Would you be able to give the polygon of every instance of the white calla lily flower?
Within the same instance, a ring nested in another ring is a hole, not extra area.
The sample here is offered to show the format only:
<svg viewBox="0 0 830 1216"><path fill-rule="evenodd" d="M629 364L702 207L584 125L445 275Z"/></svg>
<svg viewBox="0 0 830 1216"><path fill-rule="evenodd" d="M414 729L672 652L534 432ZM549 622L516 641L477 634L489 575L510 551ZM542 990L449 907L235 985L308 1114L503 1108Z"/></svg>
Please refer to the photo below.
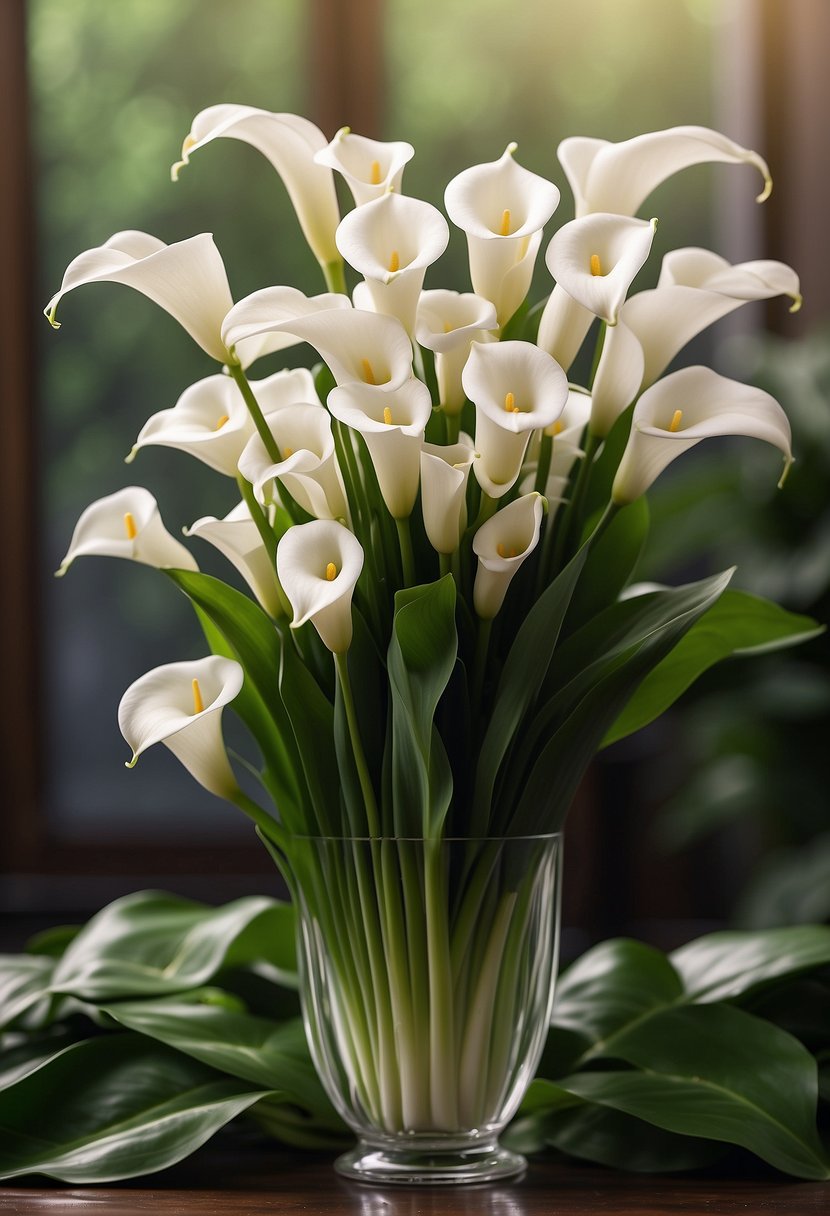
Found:
<svg viewBox="0 0 830 1216"><path fill-rule="evenodd" d="M425 530L431 545L437 552L449 555L457 550L467 523L466 492L470 468L475 458L472 441L469 436L462 434L458 443L450 445L423 444L420 455L421 502Z"/></svg>
<svg viewBox="0 0 830 1216"><path fill-rule="evenodd" d="M736 164L746 163L758 168L764 179L764 188L757 201L762 201L771 193L772 183L766 162L756 153L741 146L714 130L698 126L681 126L644 134L618 143L586 137L572 137L560 142L558 156L573 192L578 217L595 212L611 212L632 217L656 187L679 170L698 164L716 162Z"/></svg>
<svg viewBox="0 0 830 1216"><path fill-rule="evenodd" d="M418 492L420 473L420 454L424 439L424 432L433 407L429 391L420 380L412 377L394 391L388 391L383 387L352 383L336 388L328 395L328 407L333 417L363 435L378 479L380 490L390 514L396 519L405 519L411 514Z"/></svg>
<svg viewBox="0 0 830 1216"><path fill-rule="evenodd" d="M266 415L266 422L283 458L280 462L274 464L258 434L252 436L239 460L239 473L253 485L255 495L260 502L267 503L273 499L273 483L276 478L304 510L317 518L350 520L344 485L336 458L330 414L318 404L294 403Z"/></svg>
<svg viewBox="0 0 830 1216"><path fill-rule="evenodd" d="M241 501L224 519L208 516L200 518L185 531L185 535L197 537L211 544L229 560L243 577L261 605L273 618L282 614L275 571L258 529L246 504Z"/></svg>
<svg viewBox="0 0 830 1216"><path fill-rule="evenodd" d="M400 192L404 167L415 154L414 148L407 142L382 142L352 133L349 127L342 127L330 143L315 153L314 161L340 173L348 185L358 208L380 197L390 191Z"/></svg>
<svg viewBox="0 0 830 1216"><path fill-rule="evenodd" d="M792 461L790 425L782 408L772 396L761 390L724 377L705 367L695 366L672 373L644 392L634 409L630 436L613 483L612 501L618 505L630 503L643 494L672 460L704 439L710 437L740 435L758 438L778 448L786 458L781 484Z"/></svg>
<svg viewBox="0 0 830 1216"><path fill-rule="evenodd" d="M657 379L680 350L701 331L747 302L770 299L778 295L788 295L793 301L791 311L797 311L801 304L799 278L789 266L775 261L756 261L733 265L712 251L692 247L673 251L664 257L657 288L637 294L627 301L622 310L622 318L639 339L645 353L645 363L642 382L645 388Z"/></svg>
<svg viewBox="0 0 830 1216"><path fill-rule="evenodd" d="M235 477L239 457L254 429L245 404L236 385L227 375L216 374L192 384L180 397L175 406L158 412L150 417L142 428L127 459L130 463L140 449L147 446L166 446L188 452L216 471Z"/></svg>
<svg viewBox="0 0 830 1216"><path fill-rule="evenodd" d="M59 291L52 297L44 312L53 327L59 328L55 313L62 297L75 288L94 282L115 282L131 287L148 297L173 316L207 354L225 364L229 353L220 338L223 319L233 304L224 264L211 234L201 234L171 245L140 231L118 232L102 246L82 252L68 265Z"/></svg>
<svg viewBox="0 0 830 1216"><path fill-rule="evenodd" d="M594 313L581 305L566 292L563 287L557 284L546 302L540 321L537 337L537 345L548 353L567 371L575 359L595 318Z"/></svg>
<svg viewBox="0 0 830 1216"><path fill-rule="evenodd" d="M553 236L546 252L546 264L557 283L578 303L611 326L616 325L620 310L635 276L647 260L652 245L657 220L644 221L607 213L598 213L566 223Z"/></svg>
<svg viewBox="0 0 830 1216"><path fill-rule="evenodd" d="M473 549L478 559L473 595L475 611L484 620L491 620L500 610L509 586L522 564L533 551L538 543L545 506L545 499L537 493L530 493L510 503L480 527L473 537Z"/></svg>
<svg viewBox="0 0 830 1216"><path fill-rule="evenodd" d="M278 286L259 290L239 301L226 315L222 324L222 341L245 368L262 355L286 349L299 344L303 339L293 334L288 327L296 319L317 313L340 309L351 310L351 302L345 294L325 293L309 297L298 289L286 286Z"/></svg>
<svg viewBox="0 0 830 1216"><path fill-rule="evenodd" d="M133 767L142 753L155 743L164 743L201 786L217 796L233 800L239 789L230 766L222 737L221 710L240 693L243 682L243 669L237 661L217 656L210 656L201 660L172 663L154 669L135 681L123 695L118 711L119 728L134 754L126 767Z"/></svg>
<svg viewBox="0 0 830 1216"><path fill-rule="evenodd" d="M517 144L510 144L499 160L471 167L453 178L445 190L445 207L450 218L467 236L471 279L474 292L495 303L499 325L504 326L523 301L529 288L544 226L559 205L560 193L556 185L516 164L514 157Z"/></svg>
<svg viewBox="0 0 830 1216"><path fill-rule="evenodd" d="M170 568L197 571L198 565L188 550L168 532L162 521L157 502L151 493L142 487L131 486L96 501L83 511L75 527L69 548L56 574L62 576L76 558L83 556L109 556L123 558L160 569Z"/></svg>
<svg viewBox="0 0 830 1216"><path fill-rule="evenodd" d="M532 431L552 425L560 416L568 398L568 382L560 366L545 352L526 342L509 341L498 343L473 343L462 377L465 392L476 408L475 448L478 457L474 465L474 473L483 490L492 498L501 497L511 488L519 475Z"/></svg>
<svg viewBox="0 0 830 1216"><path fill-rule="evenodd" d="M592 386L590 430L596 437L605 438L618 418L636 398L642 383L645 364L645 356L641 342L622 319L616 326L606 331L601 354Z"/></svg>
<svg viewBox="0 0 830 1216"><path fill-rule="evenodd" d="M441 407L450 417L459 414L466 399L461 377L473 341L486 342L498 328L495 305L490 301L474 294L439 289L422 293L418 305L415 332L417 341L435 354L435 367Z"/></svg>
<svg viewBox="0 0 830 1216"><path fill-rule="evenodd" d="M547 481L542 491L549 504L549 514L552 518L558 506L564 499L572 468L576 461L585 455L582 446L583 436L591 415L591 396L580 388L570 387L566 404L559 418L544 431L553 440ZM541 437L540 431L533 439L528 452L529 460L523 467L520 491L525 494L533 490L535 486Z"/></svg>
<svg viewBox="0 0 830 1216"><path fill-rule="evenodd" d="M413 347L406 331L397 319L361 309L349 308L325 311L288 321L281 327L312 346L324 360L339 385L355 382L379 386L388 391L396 390L412 376Z"/></svg>
<svg viewBox="0 0 830 1216"><path fill-rule="evenodd" d="M396 317L411 336L414 330L416 311L427 267L437 260L445 251L449 238L449 228L442 214L431 204L399 194L388 193L350 212L340 224L336 234L337 246L346 261L364 277L374 311Z"/></svg>
<svg viewBox="0 0 830 1216"><path fill-rule="evenodd" d="M343 654L350 646L353 634L351 605L354 589L363 567L364 553L359 541L346 527L335 521L317 520L291 527L282 537L277 548L276 564L278 577L294 613L292 627L297 628L310 620L317 630L324 644L335 654Z"/></svg>
<svg viewBox="0 0 830 1216"><path fill-rule="evenodd" d="M249 144L262 153L281 177L290 197L305 237L318 262L324 266L340 261L333 238L340 218L332 172L316 159L316 154L326 146L326 139L320 129L307 119L293 114L277 113L242 105L222 104L209 107L196 115L182 148L182 159L171 168L173 181L195 152L216 138L233 138Z"/></svg>

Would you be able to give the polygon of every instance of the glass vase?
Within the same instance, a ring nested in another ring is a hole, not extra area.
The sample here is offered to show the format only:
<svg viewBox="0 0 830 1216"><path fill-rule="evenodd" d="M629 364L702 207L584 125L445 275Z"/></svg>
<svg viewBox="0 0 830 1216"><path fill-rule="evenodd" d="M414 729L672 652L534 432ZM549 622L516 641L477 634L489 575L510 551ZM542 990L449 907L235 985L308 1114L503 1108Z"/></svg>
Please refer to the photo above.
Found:
<svg viewBox="0 0 830 1216"><path fill-rule="evenodd" d="M550 1020L558 944L560 835L495 839L306 838L293 841L292 864L299 915L301 991L306 1032L315 1065L335 1108L358 1136L358 1145L335 1162L340 1173L363 1181L408 1184L471 1183L503 1178L523 1171L525 1159L499 1146L498 1136L516 1110L536 1068Z"/></svg>

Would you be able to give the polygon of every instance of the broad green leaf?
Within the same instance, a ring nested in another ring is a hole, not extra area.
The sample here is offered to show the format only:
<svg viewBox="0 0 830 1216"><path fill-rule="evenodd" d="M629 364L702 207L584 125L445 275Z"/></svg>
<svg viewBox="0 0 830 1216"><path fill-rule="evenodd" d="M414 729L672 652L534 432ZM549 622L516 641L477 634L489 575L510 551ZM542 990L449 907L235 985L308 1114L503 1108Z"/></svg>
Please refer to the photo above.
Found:
<svg viewBox="0 0 830 1216"><path fill-rule="evenodd" d="M336 835L340 825L340 801L338 771L334 747L333 724L334 711L331 703L322 691L313 676L287 640L282 649L282 660L279 672L279 690L296 742L296 747L309 796L316 819L316 831L311 834Z"/></svg>
<svg viewBox="0 0 830 1216"><path fill-rule="evenodd" d="M28 954L44 955L53 958L59 958L69 944L81 930L82 926L78 925L62 925L40 931L27 940L24 951Z"/></svg>
<svg viewBox="0 0 830 1216"><path fill-rule="evenodd" d="M388 667L392 712L392 757L391 768L396 834L406 836L432 836L440 832L452 795L452 779L448 759L434 721L438 704L453 671L457 654L457 635L455 621L455 584L451 575L446 575L437 582L400 591L395 595L395 613L388 655Z"/></svg>
<svg viewBox="0 0 830 1216"><path fill-rule="evenodd" d="M113 1003L105 1007L107 1012L126 1028L159 1041L218 1070L268 1089L279 1091L283 1099L299 1104L334 1127L341 1126L320 1084L310 1058L301 1019L281 1024L213 1004L201 1003L199 990L182 998Z"/></svg>
<svg viewBox="0 0 830 1216"><path fill-rule="evenodd" d="M591 548L582 574L570 605L563 632L569 632L615 601L630 580L647 539L649 527L649 512L647 499L643 496L619 512L596 544Z"/></svg>
<svg viewBox="0 0 830 1216"><path fill-rule="evenodd" d="M804 925L747 933L736 931L717 932L698 939L676 950L669 956L683 982L687 999L699 1003L734 1000L769 982L830 963L830 926Z"/></svg>
<svg viewBox="0 0 830 1216"><path fill-rule="evenodd" d="M725 1154L723 1145L690 1136L676 1134L614 1109L582 1103L569 1109L535 1117L543 1143L573 1157L598 1163L612 1168L644 1173L660 1173L700 1168L712 1164Z"/></svg>
<svg viewBox="0 0 830 1216"><path fill-rule="evenodd" d="M4 1049L0 1057L0 1092L37 1071L73 1042L72 1038L64 1034L58 1035L34 1036L25 1040L13 1047Z"/></svg>
<svg viewBox="0 0 830 1216"><path fill-rule="evenodd" d="M817 1072L815 1060L797 1040L780 1029L727 1005L710 1005L668 1009L614 1038L613 1057L634 1066L625 1072L587 1072L559 1080L559 1087L581 1098L644 1119L668 1131L741 1145L777 1168L801 1178L829 1179L830 1167L816 1130Z"/></svg>
<svg viewBox="0 0 830 1216"><path fill-rule="evenodd" d="M0 1029L9 1025L17 1018L36 1004L49 996L51 978L56 963L48 955L0 955Z"/></svg>
<svg viewBox="0 0 830 1216"><path fill-rule="evenodd" d="M727 590L658 666L646 676L602 742L606 746L646 726L673 704L700 675L716 663L732 656L753 655L798 644L819 635L824 630L812 618L788 612L776 604L740 591Z"/></svg>
<svg viewBox="0 0 830 1216"><path fill-rule="evenodd" d="M179 1161L207 1141L221 1127L269 1092L224 1076L185 1056L133 1034L118 1034L80 1042L56 1052L48 1062L0 1093L0 1177L7 1179L37 1172L69 1182L103 1182L151 1173Z"/></svg>
<svg viewBox="0 0 830 1216"><path fill-rule="evenodd" d="M289 934L293 940L294 913L290 907L262 897L247 897L216 909L176 897L152 892L140 892L115 901L95 916L67 949L51 978L51 990L93 1000L177 992L207 983L223 965L233 966L259 958L285 968ZM263 918L262 933L251 930L246 943L245 932L259 918Z"/></svg>

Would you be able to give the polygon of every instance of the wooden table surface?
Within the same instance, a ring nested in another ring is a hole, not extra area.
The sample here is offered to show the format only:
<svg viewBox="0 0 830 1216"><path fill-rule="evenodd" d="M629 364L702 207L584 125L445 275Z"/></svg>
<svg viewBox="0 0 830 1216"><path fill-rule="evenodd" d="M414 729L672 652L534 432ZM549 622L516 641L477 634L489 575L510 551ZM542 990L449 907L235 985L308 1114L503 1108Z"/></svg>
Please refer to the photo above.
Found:
<svg viewBox="0 0 830 1216"><path fill-rule="evenodd" d="M106 1216L128 1216L151 1212L159 1216L262 1216L281 1213L308 1216L581 1216L594 1213L613 1216L689 1214L693 1216L773 1214L796 1216L830 1212L830 1184L794 1181L758 1174L750 1178L705 1176L661 1177L631 1175L598 1168L548 1161L533 1161L524 1177L507 1183L441 1190L383 1188L348 1182L333 1173L331 1156L207 1147L188 1161L153 1178L106 1186L70 1187L48 1183L0 1188L0 1212L20 1214L40 1213Z"/></svg>

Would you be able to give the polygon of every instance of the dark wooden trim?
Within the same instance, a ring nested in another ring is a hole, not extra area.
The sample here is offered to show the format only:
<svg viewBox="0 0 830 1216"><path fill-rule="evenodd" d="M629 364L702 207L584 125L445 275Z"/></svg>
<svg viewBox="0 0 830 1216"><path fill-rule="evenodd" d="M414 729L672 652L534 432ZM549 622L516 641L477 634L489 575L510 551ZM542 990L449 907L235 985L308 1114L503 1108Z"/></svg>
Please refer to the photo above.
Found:
<svg viewBox="0 0 830 1216"><path fill-rule="evenodd" d="M309 0L307 8L311 90L308 108L309 115L329 138L346 125L359 134L375 138L381 137L383 122L385 52L384 47L384 0Z"/></svg>

